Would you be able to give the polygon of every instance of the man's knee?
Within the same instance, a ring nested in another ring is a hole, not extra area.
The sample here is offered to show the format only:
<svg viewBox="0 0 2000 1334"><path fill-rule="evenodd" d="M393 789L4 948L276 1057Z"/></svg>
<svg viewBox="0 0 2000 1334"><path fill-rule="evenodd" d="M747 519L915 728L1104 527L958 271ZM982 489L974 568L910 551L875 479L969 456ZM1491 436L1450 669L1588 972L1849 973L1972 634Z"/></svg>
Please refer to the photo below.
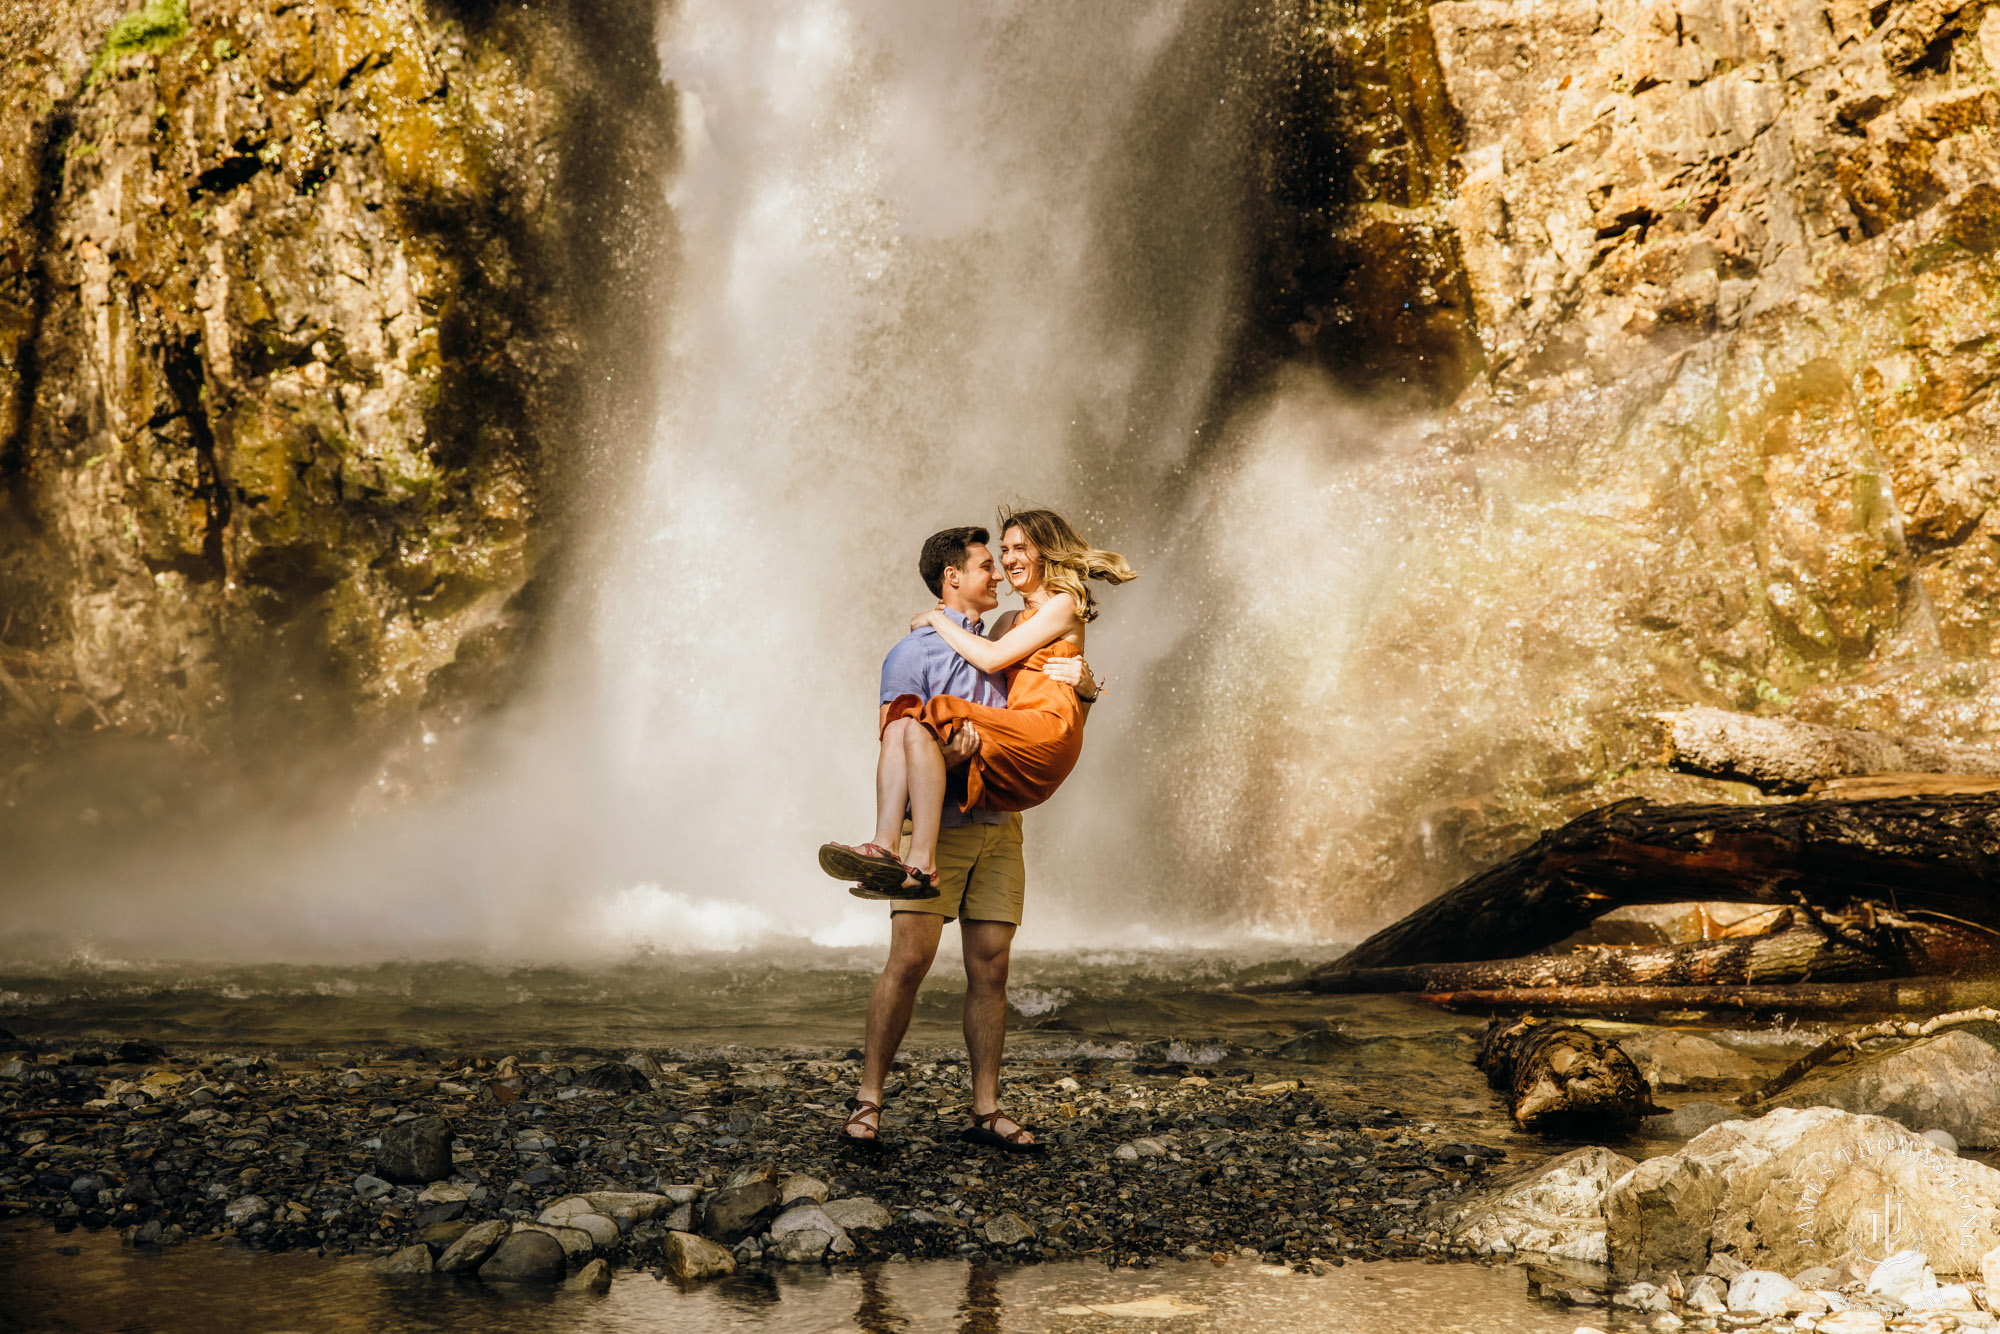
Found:
<svg viewBox="0 0 2000 1334"><path fill-rule="evenodd" d="M1008 976L1014 927L1008 923L967 921L961 931L965 968L969 984L982 987L1005 987Z"/></svg>
<svg viewBox="0 0 2000 1334"><path fill-rule="evenodd" d="M933 964L942 928L942 919L926 914L902 913L895 916L889 957L884 970L885 975L896 985L913 988L923 980ZM904 918L931 918L914 923L906 923Z"/></svg>

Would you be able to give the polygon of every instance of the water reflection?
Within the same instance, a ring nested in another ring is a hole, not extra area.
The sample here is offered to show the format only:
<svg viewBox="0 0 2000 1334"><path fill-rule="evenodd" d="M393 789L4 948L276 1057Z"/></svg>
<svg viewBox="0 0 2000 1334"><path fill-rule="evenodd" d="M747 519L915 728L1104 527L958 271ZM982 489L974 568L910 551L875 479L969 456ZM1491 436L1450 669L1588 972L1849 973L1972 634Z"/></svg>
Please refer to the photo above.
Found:
<svg viewBox="0 0 2000 1334"><path fill-rule="evenodd" d="M129 1331L164 1334L315 1332L411 1334L464 1330L488 1334L565 1334L569 1331L698 1334L748 1330L898 1332L947 1328L962 1334L1082 1334L1139 1327L1237 1334L1408 1334L1568 1334L1577 1320L1529 1298L1519 1269L1398 1262L1352 1264L1318 1278L1251 1264L1171 1263L1144 1270L1112 1270L1082 1261L1009 1268L957 1262L892 1263L832 1272L813 1265L745 1272L723 1281L684 1287L645 1272L619 1272L609 1292L490 1287L468 1279L379 1277L362 1260L259 1254L198 1242L165 1253L123 1249L114 1234L56 1233L40 1223L0 1225L0 1331ZM1172 1315L1171 1323L1133 1320Z"/></svg>

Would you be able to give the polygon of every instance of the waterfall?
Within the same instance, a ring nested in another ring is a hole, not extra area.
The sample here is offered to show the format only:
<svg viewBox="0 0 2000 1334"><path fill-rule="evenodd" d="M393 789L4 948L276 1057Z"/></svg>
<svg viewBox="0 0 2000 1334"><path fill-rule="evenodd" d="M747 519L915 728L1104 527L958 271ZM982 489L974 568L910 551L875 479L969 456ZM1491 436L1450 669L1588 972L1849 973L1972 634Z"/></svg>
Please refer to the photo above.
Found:
<svg viewBox="0 0 2000 1334"><path fill-rule="evenodd" d="M597 875L613 887L605 927L669 945L693 931L722 941L800 929L825 943L875 938L885 917L816 872L812 850L828 837L859 841L871 826L877 670L883 654L930 599L914 571L919 542L938 527L991 522L998 504L1022 500L1053 506L1154 577L1108 595L1088 655L1114 681L1143 675L1148 654L1177 639L1185 612L1163 580L1174 492L1234 329L1257 166L1248 121L1265 30L1234 7L1180 0L1081 6L1050 0L962 8L902 0L812 0L804 5L684 0L663 26L662 63L681 100L682 160L670 201L682 234L662 417L600 551L589 642L594 668ZM1030 940L1058 941L1069 924L1110 922L1135 895L1126 796L1148 780L1119 766L1143 751L1142 692L1129 686L1095 712L1082 765L1050 805L1029 814Z"/></svg>

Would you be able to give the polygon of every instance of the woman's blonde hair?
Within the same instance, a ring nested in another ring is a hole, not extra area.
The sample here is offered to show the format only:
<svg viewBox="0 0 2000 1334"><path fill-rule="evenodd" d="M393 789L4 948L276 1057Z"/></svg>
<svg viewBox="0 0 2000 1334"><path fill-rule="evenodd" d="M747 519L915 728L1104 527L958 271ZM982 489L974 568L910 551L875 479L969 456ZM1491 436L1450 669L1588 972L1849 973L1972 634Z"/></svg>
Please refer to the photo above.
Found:
<svg viewBox="0 0 2000 1334"><path fill-rule="evenodd" d="M1042 581L1048 588L1070 594L1083 621L1093 620L1098 614L1085 583L1086 579L1100 579L1115 585L1138 578L1136 571L1120 554L1092 547L1067 521L1051 510L1043 509L1002 510L997 527L1003 536L1009 528L1019 528L1038 553L1042 563Z"/></svg>

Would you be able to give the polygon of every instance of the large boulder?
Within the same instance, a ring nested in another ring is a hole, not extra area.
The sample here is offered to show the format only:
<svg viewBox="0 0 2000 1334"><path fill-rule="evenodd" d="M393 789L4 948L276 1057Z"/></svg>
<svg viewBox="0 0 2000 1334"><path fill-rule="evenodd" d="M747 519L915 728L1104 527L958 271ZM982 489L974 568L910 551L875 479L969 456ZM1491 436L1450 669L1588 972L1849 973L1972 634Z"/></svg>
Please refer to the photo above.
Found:
<svg viewBox="0 0 2000 1334"><path fill-rule="evenodd" d="M1604 1200L1612 1182L1634 1169L1633 1160L1594 1145L1496 1176L1483 1192L1451 1206L1441 1221L1454 1242L1471 1248L1477 1253L1543 1255L1595 1264L1607 1263Z"/></svg>
<svg viewBox="0 0 2000 1334"><path fill-rule="evenodd" d="M1758 1119L1725 1122L1700 1134L1677 1153L1643 1162L1612 1184L1603 1204L1612 1277L1625 1281L1665 1272L1702 1272L1722 1252L1751 1267L1790 1274L1814 1265L1837 1264L1851 1249L1876 1254L1908 1247L1923 1250L1938 1271L1971 1274L2000 1238L2000 1171L1956 1156L1895 1121L1823 1107L1774 1109Z"/></svg>
<svg viewBox="0 0 2000 1334"><path fill-rule="evenodd" d="M1918 1132L1941 1128L1961 1144L1979 1147L2000 1147L2000 1054L1988 1043L1966 1032L1954 1030L1887 1053L1859 1060L1818 1081L1794 1089L1780 1101L1789 1106L1825 1106L1891 1118Z"/></svg>

